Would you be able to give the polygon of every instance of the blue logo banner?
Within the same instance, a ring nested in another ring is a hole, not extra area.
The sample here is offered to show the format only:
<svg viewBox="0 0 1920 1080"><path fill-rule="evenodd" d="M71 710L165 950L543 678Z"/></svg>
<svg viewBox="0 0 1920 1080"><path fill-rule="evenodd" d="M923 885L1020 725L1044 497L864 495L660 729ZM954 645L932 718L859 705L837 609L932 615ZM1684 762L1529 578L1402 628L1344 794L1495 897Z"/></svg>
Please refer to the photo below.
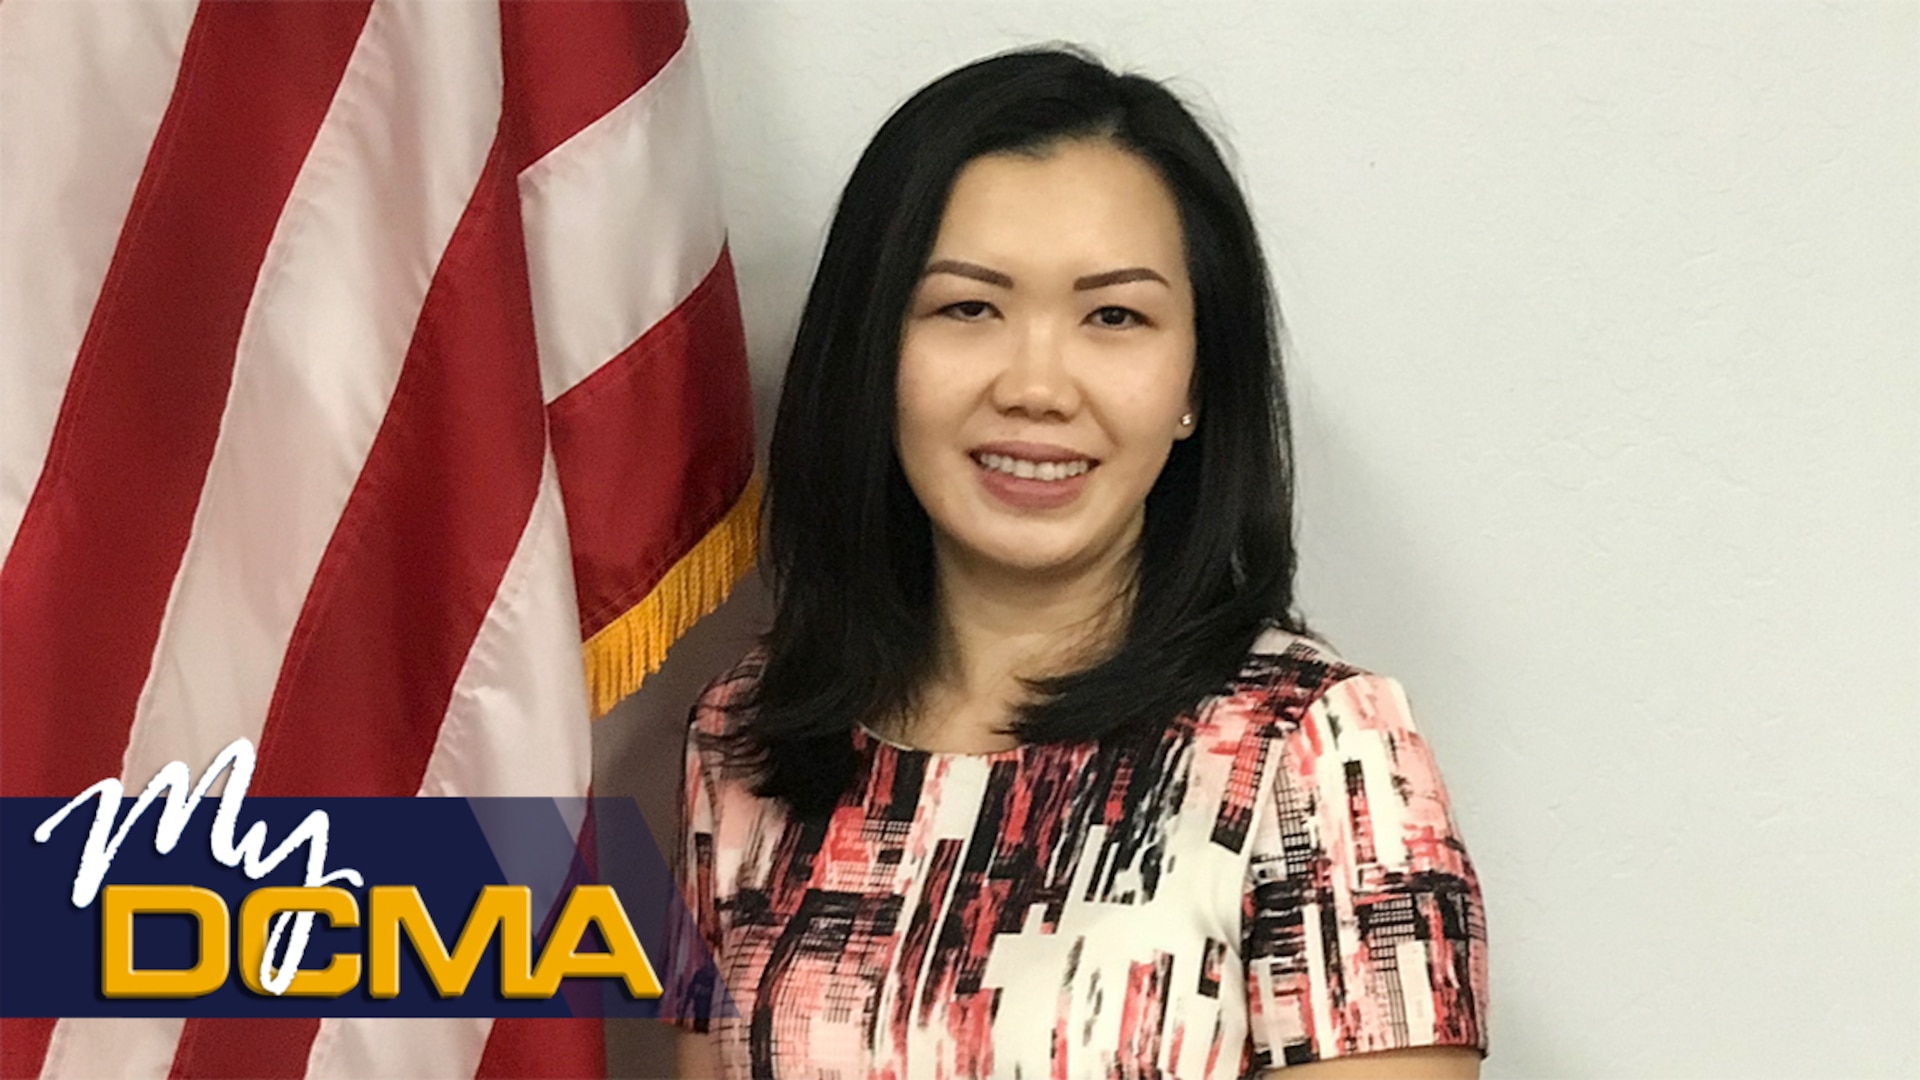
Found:
<svg viewBox="0 0 1920 1080"><path fill-rule="evenodd" d="M636 804L625 799L267 798L210 798L168 807L163 799L141 809L128 797L109 820L96 799L0 798L0 1016L336 1017L340 1016L653 1017L675 1012L732 1015L696 926ZM276 994L269 974L285 965L300 903L334 889L352 896L351 905L313 919L296 978ZM268 940L269 972L247 971L248 924L256 941ZM312 886L322 870L332 876L325 889L261 894L261 890ZM690 1003L674 987L703 986L712 1000Z"/></svg>

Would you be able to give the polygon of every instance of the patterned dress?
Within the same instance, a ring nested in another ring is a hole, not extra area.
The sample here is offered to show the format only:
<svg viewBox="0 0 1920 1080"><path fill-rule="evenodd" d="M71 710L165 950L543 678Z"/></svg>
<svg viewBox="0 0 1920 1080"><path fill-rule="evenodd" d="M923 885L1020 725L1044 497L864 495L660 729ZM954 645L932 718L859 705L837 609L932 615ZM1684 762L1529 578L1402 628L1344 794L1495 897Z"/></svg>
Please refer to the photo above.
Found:
<svg viewBox="0 0 1920 1080"><path fill-rule="evenodd" d="M1315 642L1276 630L1263 634L1228 690L1170 725L1158 740L1123 750L1087 744L1035 745L978 755L916 751L855 729L861 764L855 785L825 824L803 825L751 789L696 738L689 740L682 883L719 974L669 970L667 1004L691 1030L712 1030L726 1076L902 1080L909 1077L1229 1077L1364 1052L1430 1044L1487 1049L1488 974L1482 896L1438 772L1397 682L1347 666ZM752 657L711 686L694 713L697 734L723 731L722 706L758 672Z"/></svg>

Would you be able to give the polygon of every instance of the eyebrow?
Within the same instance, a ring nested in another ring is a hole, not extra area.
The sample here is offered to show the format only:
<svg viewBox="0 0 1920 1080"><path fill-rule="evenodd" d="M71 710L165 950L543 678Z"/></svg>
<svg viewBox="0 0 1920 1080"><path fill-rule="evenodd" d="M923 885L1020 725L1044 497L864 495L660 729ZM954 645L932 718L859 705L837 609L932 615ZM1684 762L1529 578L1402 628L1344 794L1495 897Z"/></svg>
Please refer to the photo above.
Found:
<svg viewBox="0 0 1920 1080"><path fill-rule="evenodd" d="M1156 281L1164 285L1169 284L1161 274L1147 267L1130 267L1085 276L1075 279L1074 286L1076 291L1092 290L1118 284L1140 281Z"/></svg>
<svg viewBox="0 0 1920 1080"><path fill-rule="evenodd" d="M947 273L1004 288L1013 288L1013 280L1009 275L977 264L955 259L940 259L930 263L923 273L923 277L939 273ZM1128 267L1079 277L1073 282L1074 291L1087 291L1135 281L1156 281L1164 285L1170 284L1160 273L1148 267Z"/></svg>
<svg viewBox="0 0 1920 1080"><path fill-rule="evenodd" d="M930 263L923 273L923 277L931 276L940 272L980 281L984 283L1010 289L1013 285L1013 279L1006 274L976 264L954 259L940 259Z"/></svg>

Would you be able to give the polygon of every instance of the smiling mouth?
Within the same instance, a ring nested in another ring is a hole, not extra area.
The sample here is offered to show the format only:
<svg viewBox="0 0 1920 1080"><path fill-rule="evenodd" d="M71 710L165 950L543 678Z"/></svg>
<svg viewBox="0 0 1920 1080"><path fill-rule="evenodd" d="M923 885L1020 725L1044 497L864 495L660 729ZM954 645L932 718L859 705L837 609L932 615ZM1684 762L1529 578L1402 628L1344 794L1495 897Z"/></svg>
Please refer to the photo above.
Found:
<svg viewBox="0 0 1920 1080"><path fill-rule="evenodd" d="M1048 482L1062 481L1083 475L1094 466L1094 462L1085 458L1066 461L1035 461L995 453L977 453L971 455L976 464L986 470L1021 479Z"/></svg>

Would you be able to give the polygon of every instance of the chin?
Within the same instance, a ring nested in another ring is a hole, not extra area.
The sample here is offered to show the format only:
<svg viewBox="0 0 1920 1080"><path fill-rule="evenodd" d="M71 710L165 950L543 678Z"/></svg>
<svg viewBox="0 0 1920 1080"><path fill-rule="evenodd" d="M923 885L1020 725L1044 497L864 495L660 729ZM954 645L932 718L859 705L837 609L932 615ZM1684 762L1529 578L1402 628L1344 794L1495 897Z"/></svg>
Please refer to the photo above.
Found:
<svg viewBox="0 0 1920 1080"><path fill-rule="evenodd" d="M1006 573L1029 575L1037 579L1069 576L1100 564L1110 545L1083 538L1020 536L981 537L974 543L958 537L955 546L976 564Z"/></svg>
<svg viewBox="0 0 1920 1080"><path fill-rule="evenodd" d="M1051 578L1072 573L1077 568L1077 562L1071 554L1052 555L1028 551L1016 555L1010 554L1003 557L983 557L989 564L1006 572L1027 575L1037 578Z"/></svg>

